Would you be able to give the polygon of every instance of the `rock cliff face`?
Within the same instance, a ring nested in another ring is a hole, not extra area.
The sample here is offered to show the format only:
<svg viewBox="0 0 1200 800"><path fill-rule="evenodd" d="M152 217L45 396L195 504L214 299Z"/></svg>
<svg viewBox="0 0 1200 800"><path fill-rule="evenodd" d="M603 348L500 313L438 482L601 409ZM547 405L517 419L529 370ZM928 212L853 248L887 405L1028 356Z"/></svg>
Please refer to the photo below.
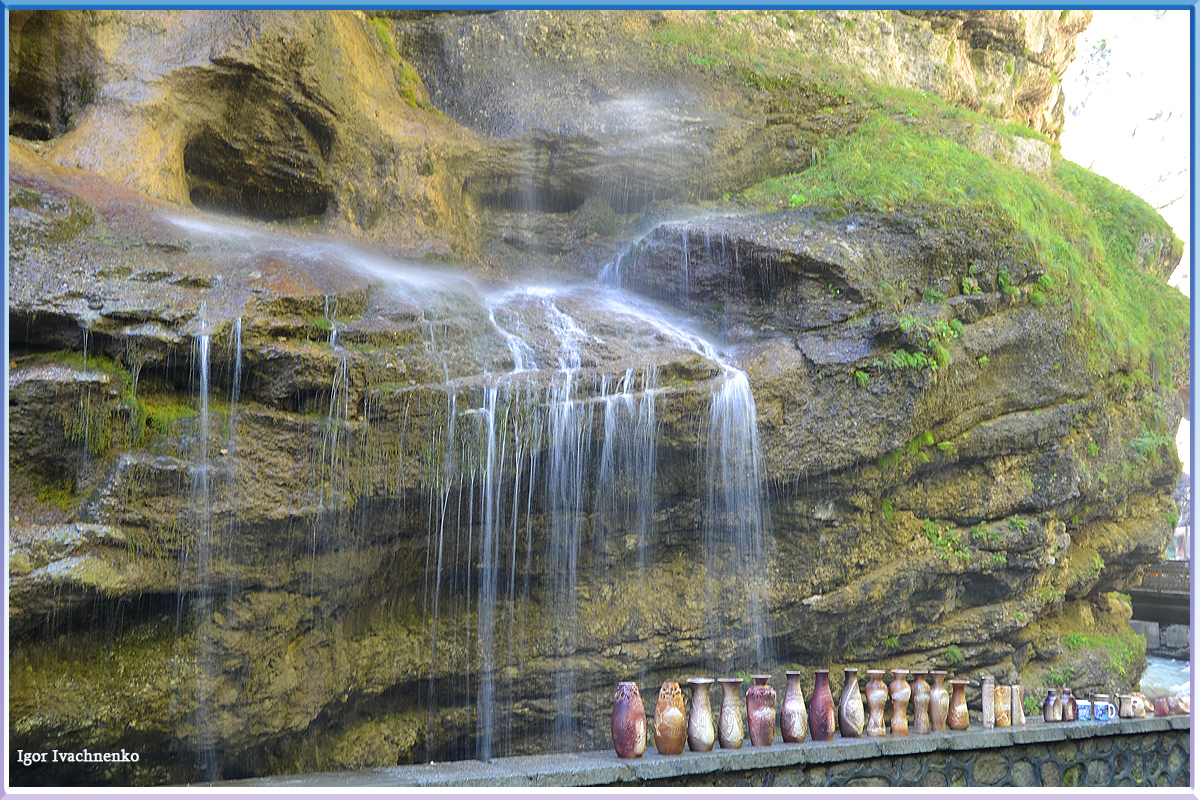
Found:
<svg viewBox="0 0 1200 800"><path fill-rule="evenodd" d="M757 669L933 665L1034 685L1072 669L1076 686L1130 686L1143 667L1118 592L1159 558L1173 527L1177 427L1187 375L1187 301L1161 279L1179 259L1178 241L1146 205L1054 156L1047 138L1062 121L1054 85L1088 16L1080 12L499 13L13 12L10 206L10 676L13 749L137 749L140 764L101 771L20 768L13 783L157 783L605 746L612 686L632 677L647 691L665 679Z"/></svg>

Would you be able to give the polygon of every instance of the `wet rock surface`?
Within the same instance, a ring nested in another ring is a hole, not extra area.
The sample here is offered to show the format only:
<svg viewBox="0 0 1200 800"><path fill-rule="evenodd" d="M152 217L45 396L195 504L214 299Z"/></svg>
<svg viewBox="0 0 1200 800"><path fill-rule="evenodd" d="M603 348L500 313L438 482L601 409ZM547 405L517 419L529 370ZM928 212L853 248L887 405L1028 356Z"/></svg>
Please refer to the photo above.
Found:
<svg viewBox="0 0 1200 800"><path fill-rule="evenodd" d="M1150 431L1173 428L1183 410L1176 391L1088 355L1068 314L1030 301L1046 266L1022 235L972 211L762 210L700 200L808 165L812 143L846 134L861 112L799 86L779 91L672 64L658 75L626 50L680 14L518 12L403 15L138 12L80 19L19 17L23 49L61 29L95 43L96 101L68 114L27 108L51 139L10 139L10 606L13 748L138 748L143 765L129 772L55 774L59 783L165 783L473 757L482 751L480 709L497 709L490 745L497 754L604 747L614 683L635 678L647 695L661 680L751 668L747 639L765 631L761 667L928 666L1032 681L1072 666L1079 686L1131 685L1142 666L1115 638L1107 657L1073 655L1063 618L1118 638L1126 619L1109 594L1134 584L1169 538L1178 460ZM769 33L807 47L832 47L839 28L857 53L872 34L914 41L903 86L941 73L912 66L943 55L949 34L983 48L982 17L925 18L870 12L857 29L822 11L811 40L777 23ZM720 470L757 476L767 518L760 551L718 535L746 523L712 513ZM732 397L741 369L753 393L760 462L714 459L724 434L713 408ZM1038 173L1040 149L957 125L945 134L996 160ZM474 253L472 269L393 260L364 241L393 253ZM1005 16L993 21L1007 43L1035 36ZM1143 264L1155 272L1172 248L1150 241ZM194 207L244 211L269 222L235 221ZM66 79L26 76L38 97ZM426 95L403 79L415 64ZM1057 64L1054 43L1032 49Z"/></svg>

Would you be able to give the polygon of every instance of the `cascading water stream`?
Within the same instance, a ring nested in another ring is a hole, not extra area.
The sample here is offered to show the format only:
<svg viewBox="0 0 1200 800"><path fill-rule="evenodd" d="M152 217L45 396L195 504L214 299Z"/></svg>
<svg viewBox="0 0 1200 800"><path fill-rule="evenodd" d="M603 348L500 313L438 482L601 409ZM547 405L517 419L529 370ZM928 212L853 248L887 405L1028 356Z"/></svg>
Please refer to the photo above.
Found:
<svg viewBox="0 0 1200 800"><path fill-rule="evenodd" d="M445 376L440 392L426 379L404 396L399 452L420 462L406 474L418 475L425 509L420 639L423 656L425 727L430 758L471 754L481 759L532 749L575 750L596 730L583 715L599 688L613 682L613 668L645 681L650 667L644 657L600 658L597 641L634 641L639 631L656 629L645 597L649 553L660 559L667 535L694 530L708 554L694 569L711 601L696 621L704 668L730 670L769 663L765 551L770 528L763 502L754 401L746 375L667 310L611 286L562 288L522 287L484 296L464 277L398 265L319 244L295 247L381 278L407 306L479 315L501 351L486 357L482 375L464 370L454 340L429 316L418 316L426 354ZM335 365L313 452L311 536L307 587L317 625L324 582L336 576L318 562L328 551L322 525L354 526L353 516L337 511L347 466L367 435L371 386L355 387L340 327L331 323L329 341ZM664 465L659 416L663 401L706 389L710 392L708 412L696 428L698 518L657 516ZM660 385L660 364L699 355L717 376ZM553 682L547 697L530 697L529 660L552 664ZM417 418L439 420L416 450L405 446L411 409ZM401 462L387 468L396 481L398 527L414 509L404 497L406 469ZM231 422L241 378L240 324L236 330ZM198 453L196 486L206 486L208 453ZM620 279L620 258L605 272L614 284ZM607 617L611 602L620 602L620 619ZM463 707L473 709L474 719L453 716Z"/></svg>

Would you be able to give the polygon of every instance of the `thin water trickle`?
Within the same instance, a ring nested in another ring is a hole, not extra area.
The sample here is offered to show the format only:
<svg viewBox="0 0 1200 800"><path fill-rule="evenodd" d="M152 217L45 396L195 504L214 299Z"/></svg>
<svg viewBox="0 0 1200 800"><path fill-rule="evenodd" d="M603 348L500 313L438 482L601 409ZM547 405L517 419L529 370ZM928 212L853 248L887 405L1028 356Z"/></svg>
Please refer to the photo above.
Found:
<svg viewBox="0 0 1200 800"><path fill-rule="evenodd" d="M704 655L713 670L769 665L765 556L771 528L765 508L754 401L747 375L668 310L618 289L629 252L605 268L601 287L520 286L489 296L462 275L436 274L318 245L303 245L387 282L398 298L423 308L450 298L477 316L497 345L480 362L505 364L505 371L461 374L451 339L430 322L424 346L446 381L438 395L413 393L395 423L400 427L400 452L419 460L420 488L409 497L401 464L389 465L387 483L395 476L397 526L423 504L424 524L419 613L429 757L445 757L445 740L455 755L487 759L529 749L535 739L554 751L577 749L595 726L582 718L588 694L613 679L608 665L594 651L598 634L627 642L646 626L652 609L643 598L651 556L665 545L667 530L693 524L713 559L696 567L715 603L695 623L718 647ZM309 532L309 597L320 598L318 559L326 556L326 526L350 524L337 512L349 457L370 414L370 392L351 387L350 352L339 345L335 298L325 298L335 363L327 401L314 427L311 481L318 513ZM695 494L701 500L700 520L657 519L666 460L681 456L662 450L660 412L688 392L709 392L708 407L683 448L699 446ZM202 431L196 462L197 509L211 516L207 445L208 331L200 339ZM233 473L242 354L240 320L235 327L228 449L229 503L236 508ZM531 657L548 655L556 661L550 697L528 699L521 676ZM658 364L694 360L693 353L710 364L715 378L662 384ZM431 412L440 422L412 433L427 438L414 449L403 444L410 425L427 424ZM685 295L691 288L687 232L682 234ZM362 394L362 427L352 423L352 398ZM628 665L640 679L647 676L644 658ZM704 257L718 257L716 243L706 236ZM474 709L474 719L454 715L461 708ZM528 720L541 718L550 729L540 730ZM715 663L717 650L732 661ZM596 625L622 625L613 632Z"/></svg>

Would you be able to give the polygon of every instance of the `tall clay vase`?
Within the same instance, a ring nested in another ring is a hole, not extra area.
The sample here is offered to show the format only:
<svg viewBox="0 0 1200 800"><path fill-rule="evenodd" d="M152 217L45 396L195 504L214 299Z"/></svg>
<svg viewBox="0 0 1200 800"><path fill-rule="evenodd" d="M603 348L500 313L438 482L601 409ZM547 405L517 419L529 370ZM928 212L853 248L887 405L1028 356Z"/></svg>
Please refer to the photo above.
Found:
<svg viewBox="0 0 1200 800"><path fill-rule="evenodd" d="M614 747L620 758L633 758L640 757L645 749L647 734L646 718L643 703L635 682L620 682L615 695L611 726Z"/></svg>
<svg viewBox="0 0 1200 800"><path fill-rule="evenodd" d="M754 675L755 685L747 689L746 698L749 734L753 746L768 746L773 743L776 718L776 691L767 684L771 675Z"/></svg>
<svg viewBox="0 0 1200 800"><path fill-rule="evenodd" d="M865 725L865 712L862 696L858 686L857 668L845 668L845 679L838 709L839 727L841 734L844 738L856 738L861 736Z"/></svg>
<svg viewBox="0 0 1200 800"><path fill-rule="evenodd" d="M945 732L949 708L949 696L944 686L944 680L947 673L941 670L935 670L930 673L933 681L930 692L930 708L931 728L932 732Z"/></svg>
<svg viewBox="0 0 1200 800"><path fill-rule="evenodd" d="M864 732L867 737L883 737L887 733L884 721L884 715L889 695L887 687L881 678L885 674L885 670L868 670L869 679L864 689L867 711L867 719Z"/></svg>
<svg viewBox="0 0 1200 800"><path fill-rule="evenodd" d="M719 745L723 748L732 749L741 748L744 738L744 731L742 723L742 713L738 701L739 690L743 679L734 677L718 679L722 690L721 706L717 728Z"/></svg>
<svg viewBox="0 0 1200 800"><path fill-rule="evenodd" d="M907 735L909 731L907 720L907 706L911 696L911 689L906 678L908 671L904 669L893 669L894 679L889 688L891 694L892 706L891 733L895 735Z"/></svg>
<svg viewBox="0 0 1200 800"><path fill-rule="evenodd" d="M1078 707L1076 699L1072 696L1072 690L1068 687L1062 688L1062 721L1067 722L1072 722L1077 720L1077 713Z"/></svg>
<svg viewBox="0 0 1200 800"><path fill-rule="evenodd" d="M687 738L689 749L698 752L711 751L716 740L716 732L709 699L709 688L714 681L710 678L691 678L686 682L693 688L687 726Z"/></svg>
<svg viewBox="0 0 1200 800"><path fill-rule="evenodd" d="M828 675L829 671L824 669L817 669L815 672L813 697L809 707L809 721L810 735L814 741L831 741L837 725L837 710L832 698Z"/></svg>
<svg viewBox="0 0 1200 800"><path fill-rule="evenodd" d="M687 733L687 716L682 692L677 682L667 681L662 685L656 707L654 723L655 745L661 755L678 755L682 753Z"/></svg>
<svg viewBox="0 0 1200 800"><path fill-rule="evenodd" d="M995 687L994 677L990 675L981 675L981 707L983 727L986 729L991 729L995 727L994 691Z"/></svg>
<svg viewBox="0 0 1200 800"><path fill-rule="evenodd" d="M1012 724L1015 726L1025 726L1027 722L1024 710L1024 694L1023 685L1010 685L1011 693L1011 708Z"/></svg>
<svg viewBox="0 0 1200 800"><path fill-rule="evenodd" d="M932 729L930 714L930 687L925 679L926 671L913 671L914 679L911 688L911 701L913 708L913 716L912 733L922 735L930 733Z"/></svg>
<svg viewBox="0 0 1200 800"><path fill-rule="evenodd" d="M808 712L806 707L800 682L800 671L786 671L787 681L782 705L780 711L780 725L783 741L790 743L803 743L808 735Z"/></svg>
<svg viewBox="0 0 1200 800"><path fill-rule="evenodd" d="M965 688L969 681L965 680L950 680L952 689L947 724L951 730L966 730L969 726L969 718L965 694Z"/></svg>
<svg viewBox="0 0 1200 800"><path fill-rule="evenodd" d="M1012 690L1012 686L996 686L993 693L994 699L993 703L995 722L995 727L1010 727L1012 723L1011 704Z"/></svg>

